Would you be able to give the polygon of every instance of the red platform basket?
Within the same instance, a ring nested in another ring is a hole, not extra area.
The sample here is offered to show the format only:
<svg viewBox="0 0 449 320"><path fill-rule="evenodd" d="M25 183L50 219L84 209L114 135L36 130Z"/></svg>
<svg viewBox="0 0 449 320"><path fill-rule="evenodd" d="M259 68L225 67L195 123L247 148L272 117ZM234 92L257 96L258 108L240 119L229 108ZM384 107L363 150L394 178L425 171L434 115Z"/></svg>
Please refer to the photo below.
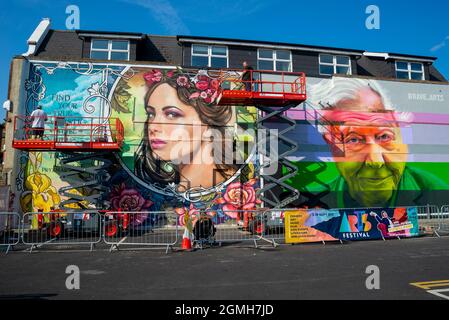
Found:
<svg viewBox="0 0 449 320"><path fill-rule="evenodd" d="M235 105L250 106L255 105L278 106L284 106L292 104L299 104L303 102L307 99L306 90L306 78L304 73L286 72L281 72L265 70L235 70L225 69L220 71L219 77L221 92L217 104L222 105ZM250 80L242 80L242 76L244 72L248 72L247 77Z"/></svg>
<svg viewBox="0 0 449 320"><path fill-rule="evenodd" d="M124 140L124 128L122 122L117 118L81 117L48 117L43 129L32 128L34 117L28 116L16 116L14 120L14 136L12 146L17 149L27 150L54 151L60 150L73 151L106 150L117 151L121 150Z"/></svg>

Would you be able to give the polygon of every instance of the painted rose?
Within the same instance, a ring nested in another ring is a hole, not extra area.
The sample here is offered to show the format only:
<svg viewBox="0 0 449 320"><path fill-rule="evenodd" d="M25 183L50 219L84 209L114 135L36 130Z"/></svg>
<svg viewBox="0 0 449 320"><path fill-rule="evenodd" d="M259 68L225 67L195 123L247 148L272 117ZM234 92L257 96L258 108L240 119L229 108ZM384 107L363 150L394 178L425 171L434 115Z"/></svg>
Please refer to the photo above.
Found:
<svg viewBox="0 0 449 320"><path fill-rule="evenodd" d="M150 208L153 204L153 202L142 197L142 195L135 189L127 189L123 183L119 186L114 187L110 197L111 205L113 210L118 210L128 212L137 212L146 210ZM148 217L148 213L144 213L140 214L131 214L131 225L139 225L143 223Z"/></svg>
<svg viewBox="0 0 449 320"><path fill-rule="evenodd" d="M255 209L257 204L262 202L256 198L256 193L254 187L256 180L252 178L251 180L243 184L239 182L235 182L231 184L227 187L223 197L216 200L216 202L223 205L223 210L225 214L232 218L237 218L238 214L238 211L243 211Z"/></svg>
<svg viewBox="0 0 449 320"><path fill-rule="evenodd" d="M177 80L177 84L180 86L189 88L187 87L191 86L189 85L189 81L187 77L185 76L180 76Z"/></svg>
<svg viewBox="0 0 449 320"><path fill-rule="evenodd" d="M124 211L139 211L150 208L153 203L152 201L144 199L140 193L135 189L127 189L123 183L119 186L114 187L112 192L110 201L114 210L120 209Z"/></svg>
<svg viewBox="0 0 449 320"><path fill-rule="evenodd" d="M220 86L220 82L216 79L212 79L214 80L211 80L210 85L211 88L215 91L219 90Z"/></svg>
<svg viewBox="0 0 449 320"><path fill-rule="evenodd" d="M209 83L206 81L200 81L196 83L196 88L199 90L204 91L208 89L209 87Z"/></svg>
<svg viewBox="0 0 449 320"><path fill-rule="evenodd" d="M179 226L183 226L182 227L186 225L186 218L185 214L187 213L189 218L192 219L192 226L193 226L197 219L198 214L199 216L200 211L192 205L191 203L189 208L181 207L183 208L176 208L175 211L179 216L178 219Z"/></svg>
<svg viewBox="0 0 449 320"><path fill-rule="evenodd" d="M150 85L155 82L160 82L162 78L163 75L161 71L157 70L151 70L153 71L144 74L144 78L146 82Z"/></svg>
<svg viewBox="0 0 449 320"><path fill-rule="evenodd" d="M199 217L201 213L202 212L198 209L192 204L191 203L189 208L181 207L183 208L176 208L175 211L179 216L178 218L179 226L183 226L182 227L186 225L186 215L185 217L186 212L188 213L188 217L191 219L192 227L194 226ZM208 216L212 218L216 216L217 212L212 210L210 211L204 211L203 213L207 214Z"/></svg>

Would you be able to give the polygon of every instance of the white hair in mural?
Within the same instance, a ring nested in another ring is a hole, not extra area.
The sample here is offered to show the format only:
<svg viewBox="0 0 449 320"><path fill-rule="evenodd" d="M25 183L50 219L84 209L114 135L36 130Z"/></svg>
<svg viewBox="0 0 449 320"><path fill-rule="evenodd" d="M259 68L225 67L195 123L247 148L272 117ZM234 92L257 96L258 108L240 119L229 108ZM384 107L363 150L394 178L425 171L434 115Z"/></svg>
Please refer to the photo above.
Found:
<svg viewBox="0 0 449 320"><path fill-rule="evenodd" d="M320 109L329 105L333 105L342 99L353 99L357 97L359 90L368 87L380 94L386 109L393 110L393 106L386 91L380 85L377 81L357 78L334 77L329 80L323 80L318 83L308 87L308 103L312 104L315 108Z"/></svg>

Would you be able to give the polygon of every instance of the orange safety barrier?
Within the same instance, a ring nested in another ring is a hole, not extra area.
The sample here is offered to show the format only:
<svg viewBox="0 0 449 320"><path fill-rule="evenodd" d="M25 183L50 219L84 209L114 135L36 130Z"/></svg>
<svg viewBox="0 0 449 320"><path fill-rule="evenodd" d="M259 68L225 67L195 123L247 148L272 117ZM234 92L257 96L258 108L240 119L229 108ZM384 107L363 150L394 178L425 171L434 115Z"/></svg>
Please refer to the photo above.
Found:
<svg viewBox="0 0 449 320"><path fill-rule="evenodd" d="M124 127L121 121L117 118L85 117L58 117L60 116L47 117L44 128L33 128L32 124L35 117L27 116L16 116L14 120L14 128L13 147L17 149L30 150L76 150L83 151L96 149L116 151L120 150L123 145L124 139Z"/></svg>

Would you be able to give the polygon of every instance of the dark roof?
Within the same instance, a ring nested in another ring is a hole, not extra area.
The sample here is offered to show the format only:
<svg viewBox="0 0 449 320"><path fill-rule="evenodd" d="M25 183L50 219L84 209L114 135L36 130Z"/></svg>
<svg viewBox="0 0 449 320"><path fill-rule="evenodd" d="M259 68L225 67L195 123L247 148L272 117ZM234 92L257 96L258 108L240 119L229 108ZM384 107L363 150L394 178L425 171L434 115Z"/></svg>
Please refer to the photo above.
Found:
<svg viewBox="0 0 449 320"><path fill-rule="evenodd" d="M85 33L97 34L112 35L131 36L144 36L144 34L143 33L127 32L108 31L103 31L87 30L75 30L76 34ZM61 30L54 30L57 31L63 31Z"/></svg>
<svg viewBox="0 0 449 320"><path fill-rule="evenodd" d="M357 52L361 54L369 50L352 49L348 48L343 48L331 47L323 46L309 45L294 43L276 42L255 40L239 39L228 38L208 37L201 36L177 35L178 42L182 38L201 40L213 41L234 42L248 43L263 44L275 46L296 46L306 48L322 50L332 50ZM394 55L403 57L412 58L433 60L437 60L437 57L414 55L396 53L392 53L386 52L390 55Z"/></svg>

